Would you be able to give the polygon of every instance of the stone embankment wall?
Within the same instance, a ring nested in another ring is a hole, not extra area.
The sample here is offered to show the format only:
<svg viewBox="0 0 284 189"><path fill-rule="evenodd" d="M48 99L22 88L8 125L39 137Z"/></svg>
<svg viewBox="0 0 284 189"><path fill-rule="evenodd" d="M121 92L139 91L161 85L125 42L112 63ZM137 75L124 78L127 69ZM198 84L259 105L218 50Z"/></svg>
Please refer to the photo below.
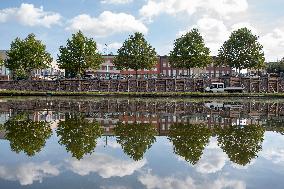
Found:
<svg viewBox="0 0 284 189"><path fill-rule="evenodd" d="M203 91L204 87L209 86L213 82L224 82L228 86L242 86L245 88L245 92L258 93L267 93L284 92L284 79L280 78L270 78L266 77L260 78L238 78L230 77L232 78L225 77L227 78L207 79L193 79L189 78L181 79L164 78L158 79L140 79L118 80L69 80L47 81L27 81L23 80L17 81L0 81L0 89L13 90L43 91L64 91L68 92L83 91L116 92L199 92Z"/></svg>

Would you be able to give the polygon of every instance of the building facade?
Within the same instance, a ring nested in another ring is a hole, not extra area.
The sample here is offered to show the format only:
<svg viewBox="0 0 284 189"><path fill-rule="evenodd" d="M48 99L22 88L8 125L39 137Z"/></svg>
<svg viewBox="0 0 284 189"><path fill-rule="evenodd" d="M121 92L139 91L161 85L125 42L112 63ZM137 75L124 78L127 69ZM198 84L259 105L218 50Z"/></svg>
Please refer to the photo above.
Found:
<svg viewBox="0 0 284 189"><path fill-rule="evenodd" d="M9 69L8 69L3 65L1 65L0 68L0 80L9 80L9 76L10 74ZM6 52L8 52L4 50L0 50L0 59L5 60L7 57Z"/></svg>
<svg viewBox="0 0 284 189"><path fill-rule="evenodd" d="M158 56L157 59L157 63L153 69L151 70L138 70L137 73L139 75L159 75L167 77L172 77L185 76L192 75L198 77L217 77L232 73L232 69L229 67L215 67L212 62L212 64L205 68L194 68L189 70L183 69L175 69L171 67L168 58L168 56ZM110 55L112 56L103 56L105 62L101 65L99 70L94 71L92 70L88 70L88 73L98 74L105 75L109 75L107 74L114 75L118 74L125 75L136 75L136 71L134 70L117 70L114 65L113 62L115 55Z"/></svg>
<svg viewBox="0 0 284 189"><path fill-rule="evenodd" d="M213 62L208 66L204 68L193 68L189 70L180 69L176 69L172 68L169 62L168 56L160 56L160 73L164 75L164 76L173 77L189 75L197 77L217 77L229 74L233 71L232 70L230 67L221 67L223 66L218 67L214 66L213 63Z"/></svg>

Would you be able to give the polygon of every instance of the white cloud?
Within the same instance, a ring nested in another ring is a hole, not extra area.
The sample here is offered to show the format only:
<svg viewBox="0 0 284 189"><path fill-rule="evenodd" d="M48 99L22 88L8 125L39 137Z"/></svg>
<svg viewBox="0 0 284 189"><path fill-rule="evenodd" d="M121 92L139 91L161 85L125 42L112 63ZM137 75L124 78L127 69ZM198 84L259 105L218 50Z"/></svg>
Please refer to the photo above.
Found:
<svg viewBox="0 0 284 189"><path fill-rule="evenodd" d="M133 2L133 0L101 0L101 3L104 4L127 4Z"/></svg>
<svg viewBox="0 0 284 189"><path fill-rule="evenodd" d="M284 56L284 29L279 28L275 28L270 32L260 37L260 43L264 46L264 50L267 62L268 61L274 61L282 59Z"/></svg>
<svg viewBox="0 0 284 189"><path fill-rule="evenodd" d="M90 155L81 160L71 159L66 161L70 166L70 168L73 172L82 176L84 176L90 174L91 172L95 172L104 178L117 177L123 177L128 175L132 175L133 173L141 168L145 165L147 161L146 160L136 161L137 162L130 160L120 160L116 158L103 154L93 154L95 155Z"/></svg>
<svg viewBox="0 0 284 189"><path fill-rule="evenodd" d="M189 189L187 188L194 189L204 189L202 188L219 189L227 188L236 189L245 189L246 187L245 183L243 181L235 180L229 180L225 178L219 178L215 181L211 182L207 180L204 182L199 182L201 181L196 182L190 177L189 176L183 179L179 179L174 177L164 177L162 178L158 176L154 175L150 173L146 173L146 174L139 176L138 179L147 189Z"/></svg>
<svg viewBox="0 0 284 189"><path fill-rule="evenodd" d="M108 44L108 48L113 49L118 49L124 44L121 43L116 42Z"/></svg>
<svg viewBox="0 0 284 189"><path fill-rule="evenodd" d="M70 21L70 26L65 29L74 31L80 30L90 35L94 35L97 37L103 37L111 35L116 33L129 32L139 32L144 33L144 34L148 32L148 28L139 20L138 20L133 16L129 14L123 13L115 13L108 11L104 11L104 12L100 14L97 18L93 18L89 15L85 14L79 15L74 18Z"/></svg>
<svg viewBox="0 0 284 189"><path fill-rule="evenodd" d="M206 15L201 18L201 19L197 20L197 23L189 28L178 32L177 36L180 36L191 30L193 28L198 28L200 32L204 39L206 46L209 47L212 55L217 55L220 48L226 40L228 40L231 33L232 32L236 30L241 28L246 27L251 30L254 35L258 35L260 33L259 32L256 27L254 27L251 23L247 22L241 22L230 25L226 25L224 21L219 19L208 17L210 16Z"/></svg>
<svg viewBox="0 0 284 189"><path fill-rule="evenodd" d="M229 32L232 32L241 28L245 28L245 27L249 29L250 31L251 29L252 34L255 35L259 35L259 32L256 27L254 27L251 23L247 22L241 22L237 23L231 26L231 31Z"/></svg>
<svg viewBox="0 0 284 189"><path fill-rule="evenodd" d="M57 25L60 24L61 16L60 14L52 12L44 12L43 7L37 8L32 4L30 4L22 3L20 7L18 8L9 8L0 10L0 22L4 23L11 20L14 21L14 20L25 26L41 26L49 28L53 25Z"/></svg>
<svg viewBox="0 0 284 189"><path fill-rule="evenodd" d="M42 182L43 178L45 177L54 176L58 176L60 172L59 172L58 168L52 165L48 162L44 162L39 164L31 163L22 164L18 166L14 167L10 167L0 166L0 178L2 178L6 180L14 181L18 180L19 181L21 185L29 185L33 184L34 181L38 181Z"/></svg>
<svg viewBox="0 0 284 189"><path fill-rule="evenodd" d="M145 18L146 18L150 19L163 13L174 15L180 13L188 13L186 14L191 15L199 11L203 11L212 12L221 16L223 16L227 17L232 14L246 11L248 8L248 4L247 0L202 0L204 1L188 0L148 0L146 4L139 10L140 14Z"/></svg>

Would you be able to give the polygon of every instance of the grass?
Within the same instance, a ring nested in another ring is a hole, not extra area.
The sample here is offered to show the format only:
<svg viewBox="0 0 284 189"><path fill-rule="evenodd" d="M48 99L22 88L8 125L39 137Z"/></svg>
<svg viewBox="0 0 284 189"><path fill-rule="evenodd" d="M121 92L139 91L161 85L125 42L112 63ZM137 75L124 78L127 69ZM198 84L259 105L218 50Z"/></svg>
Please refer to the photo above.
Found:
<svg viewBox="0 0 284 189"><path fill-rule="evenodd" d="M284 93L212 93L190 92L65 92L61 91L61 92L50 91L46 92L38 91L28 91L6 90L1 90L0 92L0 96L99 96L103 97L106 96L114 96L135 97L149 97L153 98L164 97L177 98L186 97L190 97L194 98L199 97L214 97L218 98L231 97L259 97L278 98L282 98L284 97Z"/></svg>

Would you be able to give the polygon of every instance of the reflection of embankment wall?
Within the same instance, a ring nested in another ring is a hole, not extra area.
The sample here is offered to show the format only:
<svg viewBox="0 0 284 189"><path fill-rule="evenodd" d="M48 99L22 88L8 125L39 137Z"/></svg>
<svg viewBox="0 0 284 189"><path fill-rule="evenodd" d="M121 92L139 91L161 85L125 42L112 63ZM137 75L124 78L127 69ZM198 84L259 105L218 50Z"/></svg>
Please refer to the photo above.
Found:
<svg viewBox="0 0 284 189"><path fill-rule="evenodd" d="M0 89L15 90L43 91L90 91L113 92L137 92L190 92L203 91L204 87L208 85L213 82L224 82L228 86L242 86L245 88L245 92L253 92L257 93L262 92L267 93L280 92L284 92L284 80L280 78L270 78L266 77L258 78L227 78L209 79L194 79L190 78L180 79L170 79L166 78L158 79L151 79L145 80L146 79L115 80L69 80L47 81L0 81Z"/></svg>
<svg viewBox="0 0 284 189"><path fill-rule="evenodd" d="M137 100L128 100L124 99L108 100L99 99L89 100L53 100L52 98L45 100L35 100L15 101L11 100L1 103L0 112L5 112L14 115L22 111L29 112L31 119L35 121L44 121L65 120L65 115L83 113L87 119L95 119L103 127L107 133L111 133L113 128L119 122L131 124L134 123L147 123L155 125L160 135L166 135L171 125L179 123L184 124L198 124L203 123L213 127L215 126L246 125L254 124L259 125L264 125L269 120L276 118L284 117L284 103L266 103L253 101L241 102L225 102L221 103L216 107L211 107L212 103L197 102L175 101L157 101Z"/></svg>
<svg viewBox="0 0 284 189"><path fill-rule="evenodd" d="M218 106L210 106L215 103L208 104L203 102L172 101L148 101L144 99L138 100L126 100L128 99L111 100L97 99L80 101L79 99L69 100L54 100L49 98L46 100L41 99L33 100L27 100L23 101L19 100L10 100L2 102L1 101L0 112L19 111L52 111L64 113L74 112L77 113L88 113L92 114L97 113L119 115L123 114L132 117L139 114L144 115L171 115L171 114L184 116L201 114L208 115L218 115L222 117L239 117L260 116L264 117L275 116L284 116L284 103L280 102L265 103L256 101L238 102L221 102L222 107Z"/></svg>

